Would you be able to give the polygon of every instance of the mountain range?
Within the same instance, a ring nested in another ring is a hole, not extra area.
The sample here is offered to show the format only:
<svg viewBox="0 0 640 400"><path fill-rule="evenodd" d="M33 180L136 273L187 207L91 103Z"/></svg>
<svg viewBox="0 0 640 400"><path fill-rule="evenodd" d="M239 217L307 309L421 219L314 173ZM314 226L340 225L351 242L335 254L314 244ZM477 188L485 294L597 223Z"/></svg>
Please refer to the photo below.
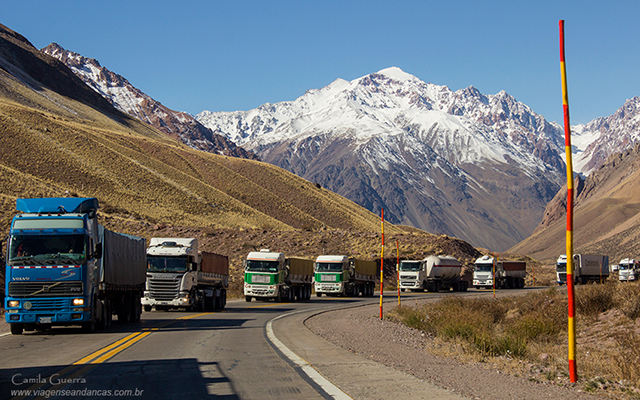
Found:
<svg viewBox="0 0 640 400"><path fill-rule="evenodd" d="M563 144L561 127L550 123L505 92L486 96L472 87L453 92L446 87L427 83L397 68L389 68L352 81L337 80L322 89L308 91L295 101L264 105L254 110L242 112L201 112L196 118L214 131L255 152L263 159L322 185L376 212L383 208L391 222L419 227L430 232L454 235L479 246L501 250L526 238L539 222L544 208L560 187L565 173L560 153Z"/></svg>
<svg viewBox="0 0 640 400"><path fill-rule="evenodd" d="M195 149L230 156L252 159L259 159L254 153L245 150L223 136L217 135L196 120L189 114L172 110L153 99L129 83L127 79L101 66L97 60L66 50L55 42L40 50L58 59L64 63L86 84L102 96L117 109L148 124Z"/></svg>
<svg viewBox="0 0 640 400"><path fill-rule="evenodd" d="M7 237L18 197L96 197L100 205L98 216L101 223L110 229L143 237L198 237L203 250L229 255L231 272L230 286L237 294L242 292L242 260L249 251L268 248L311 259L320 254L348 254L374 260L380 257L380 217L349 200L276 166L247 158L233 157L195 149L142 121L116 108L57 59L36 49L25 37L0 24L0 238ZM404 257L422 258L429 254L452 254L467 265L480 255L476 249L459 239L433 235L414 228L394 225L386 222L387 240L399 240ZM386 273L395 273L395 255L384 261ZM4 278L3 269L0 273L0 287Z"/></svg>
<svg viewBox="0 0 640 400"><path fill-rule="evenodd" d="M386 217L391 223L409 225L432 232L452 235L493 250L504 250L527 238L540 223L546 206L565 182L564 131L557 123L548 121L504 91L488 96L471 87L456 91L423 81L393 66L350 82L339 79L324 88L310 90L294 101L263 105L254 110L231 112L202 112L193 118L212 135L225 138L236 146L350 199L376 213L384 208ZM614 115L597 119L586 125L572 127L575 171L585 176L598 168L610 154L624 149L636 141L638 114L638 98L628 100ZM86 58L53 44L42 50L63 61L86 82L120 109L153 124L168 114L156 106L148 107L152 100L134 101L130 99L149 98L124 79L100 66L96 60ZM186 128L178 138L192 147L215 152L216 145L209 148L203 135L192 136ZM118 87L110 91L105 87Z"/></svg>

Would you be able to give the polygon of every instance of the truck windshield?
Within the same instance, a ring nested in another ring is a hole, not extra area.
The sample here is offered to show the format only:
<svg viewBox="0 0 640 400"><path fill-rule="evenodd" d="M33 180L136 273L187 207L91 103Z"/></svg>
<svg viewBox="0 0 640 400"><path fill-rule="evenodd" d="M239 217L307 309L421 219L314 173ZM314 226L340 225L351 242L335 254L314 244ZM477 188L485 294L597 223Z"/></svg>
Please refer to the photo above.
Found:
<svg viewBox="0 0 640 400"><path fill-rule="evenodd" d="M65 264L82 264L85 262L86 246L85 235L69 234L67 235L15 235L11 236L8 254L8 264L16 266L64 265Z"/></svg>
<svg viewBox="0 0 640 400"><path fill-rule="evenodd" d="M343 263L339 262L320 262L316 263L316 271L319 272L339 272L343 271Z"/></svg>
<svg viewBox="0 0 640 400"><path fill-rule="evenodd" d="M148 271L153 272L183 272L187 271L187 261L186 257L173 257L151 256L147 256L148 267Z"/></svg>
<svg viewBox="0 0 640 400"><path fill-rule="evenodd" d="M566 263L558 263L557 262L556 267L557 272L566 272Z"/></svg>
<svg viewBox="0 0 640 400"><path fill-rule="evenodd" d="M619 264L619 270L625 270L630 269L629 266L629 264Z"/></svg>
<svg viewBox="0 0 640 400"><path fill-rule="evenodd" d="M420 269L420 262L413 262L401 261L399 267L400 271L419 271Z"/></svg>
<svg viewBox="0 0 640 400"><path fill-rule="evenodd" d="M491 264L475 264L475 272L492 272L493 269L493 265Z"/></svg>
<svg viewBox="0 0 640 400"><path fill-rule="evenodd" d="M246 265L246 271L261 272L278 272L279 261L269 261L251 260L247 260Z"/></svg>

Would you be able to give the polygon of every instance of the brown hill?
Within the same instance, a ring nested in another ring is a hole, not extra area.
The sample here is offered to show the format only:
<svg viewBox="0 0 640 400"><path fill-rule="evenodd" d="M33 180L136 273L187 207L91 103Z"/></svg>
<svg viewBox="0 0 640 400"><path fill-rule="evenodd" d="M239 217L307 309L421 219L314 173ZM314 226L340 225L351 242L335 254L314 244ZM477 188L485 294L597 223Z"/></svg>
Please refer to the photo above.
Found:
<svg viewBox="0 0 640 400"><path fill-rule="evenodd" d="M0 234L6 237L15 209L16 197L76 196L97 197L101 205L99 217L108 228L149 238L155 236L194 236L202 239L204 249L231 255L235 282L239 282L242 257L250 250L267 247L309 257L325 252L352 254L372 259L380 257L380 217L345 198L270 164L198 151L115 109L72 74L64 64L40 52L18 34L0 26ZM386 223L387 240L400 240L401 257L422 257L431 253L456 255L467 263L479 253L463 241ZM67 89L60 94L45 82L67 80ZM393 244L387 251L387 259L396 258Z"/></svg>
<svg viewBox="0 0 640 400"><path fill-rule="evenodd" d="M636 144L634 148L610 156L604 165L590 175L583 181L578 178L575 183L576 193L574 203L574 253L599 253L609 255L611 263L626 257L640 257L640 145ZM552 261L566 252L566 184L546 208L544 218L532 236L510 249L510 253L527 254L535 259Z"/></svg>
<svg viewBox="0 0 640 400"><path fill-rule="evenodd" d="M258 156L251 152L237 146L229 140L205 127L189 114L172 110L153 99L135 87L123 77L101 66L98 61L67 50L56 43L52 43L40 51L59 60L69 67L87 86L92 88L114 106L121 111L150 125L156 129L196 149L223 155L259 160ZM87 71L98 71L93 74Z"/></svg>

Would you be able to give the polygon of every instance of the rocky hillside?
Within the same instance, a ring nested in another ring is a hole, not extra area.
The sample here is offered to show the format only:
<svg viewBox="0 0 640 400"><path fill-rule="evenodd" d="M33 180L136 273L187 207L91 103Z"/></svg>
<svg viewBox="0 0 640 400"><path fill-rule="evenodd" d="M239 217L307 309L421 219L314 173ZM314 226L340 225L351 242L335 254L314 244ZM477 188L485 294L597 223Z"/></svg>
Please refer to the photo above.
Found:
<svg viewBox="0 0 640 400"><path fill-rule="evenodd" d="M339 79L324 88L308 91L295 101L264 105L254 110L234 112L202 112L196 116L204 125L259 155L262 159L330 189L377 213L382 207L392 222L414 226L436 233L445 233L465 239L476 245L502 250L529 236L542 217L545 206L561 186L564 174L562 130L504 92L486 96L473 87L453 92L447 87L426 83L396 68L389 68L349 82Z"/></svg>
<svg viewBox="0 0 640 400"><path fill-rule="evenodd" d="M600 117L584 125L572 127L572 145L575 149L574 158L574 170L584 175L588 175L599 168L612 154L625 151L640 140L640 97L636 97L627 100L615 113L607 117Z"/></svg>
<svg viewBox="0 0 640 400"><path fill-rule="evenodd" d="M3 217L0 223L0 229L5 232L14 209L16 197L54 196L74 195L98 198L105 213L124 216L149 223L214 228L285 230L298 229L344 229L374 232L379 229L379 216L323 188L269 164L197 151L170 138L166 135L115 109L101 96L87 86L60 61L37 50L25 38L0 25L0 130L0 207ZM401 230L389 225L390 232Z"/></svg>
<svg viewBox="0 0 640 400"><path fill-rule="evenodd" d="M578 177L574 185L576 196L574 202L574 252L579 253L597 253L609 255L611 263L625 257L640 258L640 143L635 146L623 152L614 154L598 169L593 172L584 180ZM550 261L565 253L566 211L566 184L546 208L544 218L532 236L511 248L509 252L529 255L537 259Z"/></svg>
<svg viewBox="0 0 640 400"><path fill-rule="evenodd" d="M67 50L54 42L40 50L56 58L68 66L85 83L101 95L116 108L125 113L144 122L193 148L217 154L252 159L259 159L254 153L239 147L224 137L216 134L204 126L187 113L171 110L133 86L128 80L100 65L98 61Z"/></svg>

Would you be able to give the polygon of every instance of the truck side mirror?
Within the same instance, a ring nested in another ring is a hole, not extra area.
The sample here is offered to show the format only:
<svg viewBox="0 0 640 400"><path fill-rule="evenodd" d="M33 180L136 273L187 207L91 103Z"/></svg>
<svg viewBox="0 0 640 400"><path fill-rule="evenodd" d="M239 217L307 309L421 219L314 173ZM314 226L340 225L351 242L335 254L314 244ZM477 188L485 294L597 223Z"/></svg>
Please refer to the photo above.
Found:
<svg viewBox="0 0 640 400"><path fill-rule="evenodd" d="M94 257L100 259L98 258L102 258L102 243L97 243L95 247Z"/></svg>

